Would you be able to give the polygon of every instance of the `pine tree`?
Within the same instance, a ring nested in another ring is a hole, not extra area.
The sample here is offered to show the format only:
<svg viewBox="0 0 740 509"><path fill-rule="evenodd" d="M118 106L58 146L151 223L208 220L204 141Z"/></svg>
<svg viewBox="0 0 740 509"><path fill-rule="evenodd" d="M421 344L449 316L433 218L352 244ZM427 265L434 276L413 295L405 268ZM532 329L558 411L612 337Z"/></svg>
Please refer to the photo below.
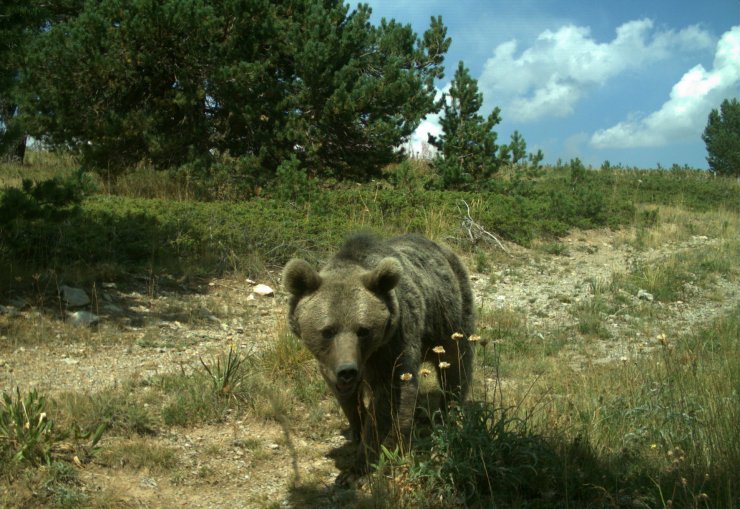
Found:
<svg viewBox="0 0 740 509"><path fill-rule="evenodd" d="M706 145L706 149L708 154L707 159L710 170L717 175L740 177L740 102L734 98L730 100L726 99L721 103L719 111L715 108L710 112L707 125L704 131L702 138Z"/></svg>
<svg viewBox="0 0 740 509"><path fill-rule="evenodd" d="M78 13L84 0L10 0L4 3L0 13L0 156L7 154L11 160L23 162L27 138L25 128L19 118L18 87L21 70L28 45L33 38L53 24Z"/></svg>
<svg viewBox="0 0 740 509"><path fill-rule="evenodd" d="M469 71L461 60L449 90L442 99L444 113L440 120L442 131L440 137L429 135L429 143L438 149L438 156L434 163L441 180L442 186L446 188L469 188L488 179L499 168L499 161L496 155L498 148L496 144L497 134L491 129L500 122L500 108L495 108L485 120L478 112L482 106L483 98L478 89L477 81L471 77Z"/></svg>
<svg viewBox="0 0 740 509"><path fill-rule="evenodd" d="M86 165L121 170L142 160L164 168L199 160L207 162L217 153L253 160L269 175L295 156L308 171L346 178L364 178L377 174L382 166L403 156L394 149L415 130L424 116L436 110L434 80L442 77L444 56L450 42L440 18L433 18L429 30L420 37L409 26L384 20L377 26L370 23L371 9L361 3L354 11L340 0L104 0L86 3L83 13L37 37L23 83L30 126L51 145L71 147L80 152Z"/></svg>
<svg viewBox="0 0 740 509"><path fill-rule="evenodd" d="M527 155L526 149L527 147L526 142L521 134L517 129L511 135L510 139L509 148L511 155L511 162L515 165L522 161L524 161Z"/></svg>

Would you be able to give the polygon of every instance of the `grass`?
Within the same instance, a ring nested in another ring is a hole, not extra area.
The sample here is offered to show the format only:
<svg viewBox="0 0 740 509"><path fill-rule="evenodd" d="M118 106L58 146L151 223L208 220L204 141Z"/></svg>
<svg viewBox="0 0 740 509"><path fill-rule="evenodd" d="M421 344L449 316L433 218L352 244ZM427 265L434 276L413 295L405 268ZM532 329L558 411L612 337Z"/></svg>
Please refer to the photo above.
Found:
<svg viewBox="0 0 740 509"><path fill-rule="evenodd" d="M444 425L435 428L429 440L418 442L410 457L400 457L388 450L381 460L381 471L374 478L372 486L376 507L539 507L736 507L740 497L740 476L736 467L740 459L740 442L738 392L740 385L740 307L697 331L677 337L662 336L661 348L650 355L597 369L576 372L554 363L546 374L527 388L525 397L506 394L506 387L489 392L490 400L477 399L456 411ZM506 366L514 357L527 356L534 364L537 352L500 350L484 356Z"/></svg>
<svg viewBox="0 0 740 509"><path fill-rule="evenodd" d="M143 168L115 183L97 181L97 191L83 194L67 216L13 217L14 227L0 226L7 272L0 277L0 298L21 293L36 308L59 308L54 289L73 274L93 285L129 274L146 274L151 284L150 311L164 273L185 282L191 274L267 274L294 253L319 262L348 230L367 228L386 235L411 229L455 245L479 272L499 273L518 283L517 261L483 245L470 246L459 226L459 199L468 201L473 219L507 239L536 246L536 257L577 255L558 239L569 227L627 226L613 235L645 260L609 280L589 282L590 298L570 303L576 325L537 331L524 303L518 308L484 305L479 315L480 333L472 400L419 434L409 455L386 450L364 490L327 494L324 471L305 464L296 449L334 439L342 418L311 357L280 318L266 347L254 352L224 344L221 353L168 373L135 378L104 390L43 394L13 391L0 413L0 450L5 464L22 451L23 461L0 480L0 507L127 507L129 503L108 491L94 492L71 458L90 459L108 476L116 470L160 476L185 490L190 485L233 490L236 484L210 460L228 455L215 443L199 451L195 474L187 470L181 450L166 440L170 433L188 434L199 428L236 435L239 423L248 419L279 430L276 446L292 450L290 460L310 471L293 477L287 500L297 507L327 503L365 507L640 507L735 508L740 506L740 398L740 308L717 302L729 311L693 329L682 330L666 319L666 309L681 300L712 299L716 283L737 284L740 258L740 191L736 182L689 172L600 171L586 173L583 190L573 189L568 171L553 169L532 180L510 175L501 189L478 194L423 191L423 171L413 167L396 172L396 183L322 189L301 205L285 204L264 196L245 202L192 201L199 194L186 179L172 179ZM11 348L40 345L59 332L57 341L96 345L123 337L115 328L83 329L60 327L53 312L15 318L0 313L0 334ZM157 317L193 325L208 322L197 310L218 306L218 317L238 318L244 303L213 299L163 308ZM51 158L23 170L0 165L0 183L7 188L22 186L20 176L42 180L69 170L70 162ZM650 347L603 363L594 363L593 345L626 341L639 332ZM254 470L272 465L276 456L260 436L234 439ZM170 340L152 327L144 329L138 347L170 347ZM633 316L619 333L605 327L605 316ZM656 296L653 304L635 300L640 288ZM652 251L673 244L675 254L657 258ZM585 369L574 368L573 355L584 358ZM101 423L106 426L102 442L93 439ZM282 505L263 494L259 505ZM72 453L60 454L62 444L73 443ZM176 338L173 344L187 348L189 339ZM314 460L318 451L302 452Z"/></svg>
<svg viewBox="0 0 740 509"><path fill-rule="evenodd" d="M690 297L696 288L706 287L720 275L734 281L739 274L736 262L740 254L740 241L736 238L727 238L713 244L707 244L701 249L674 253L664 259L638 265L626 274L615 278L613 285L635 296L641 288L650 293L659 301L672 302Z"/></svg>

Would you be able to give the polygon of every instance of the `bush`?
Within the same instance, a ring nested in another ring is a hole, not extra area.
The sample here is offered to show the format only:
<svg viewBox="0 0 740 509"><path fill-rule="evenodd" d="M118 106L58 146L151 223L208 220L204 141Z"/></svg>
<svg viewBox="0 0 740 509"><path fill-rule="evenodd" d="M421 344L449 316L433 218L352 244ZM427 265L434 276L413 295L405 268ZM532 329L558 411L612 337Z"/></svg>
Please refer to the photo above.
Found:
<svg viewBox="0 0 740 509"><path fill-rule="evenodd" d="M276 179L274 183L274 198L280 201L301 204L310 201L315 186L308 176L305 170L301 168L301 163L294 155L292 158L284 161L279 165L276 171Z"/></svg>
<svg viewBox="0 0 740 509"><path fill-rule="evenodd" d="M482 503L495 493L499 494L506 493L511 500L526 498L546 498L557 476L555 472L557 456L540 438L528 432L526 421L511 417L506 409L496 408L489 402L472 402L452 412L446 424L435 429L432 435L431 457L434 470L438 471L441 480L450 480L469 505L475 506Z"/></svg>
<svg viewBox="0 0 740 509"><path fill-rule="evenodd" d="M14 465L28 464L33 465L47 464L50 460L51 449L56 440L53 421L47 417L47 409L46 398L38 394L35 389L21 397L20 389L16 388L15 395L3 392L0 404L0 454L3 464Z"/></svg>
<svg viewBox="0 0 740 509"><path fill-rule="evenodd" d="M736 98L723 100L719 110L714 109L710 112L707 125L704 131L702 138L705 142L708 155L707 160L709 164L710 171L718 175L740 177L740 103Z"/></svg>

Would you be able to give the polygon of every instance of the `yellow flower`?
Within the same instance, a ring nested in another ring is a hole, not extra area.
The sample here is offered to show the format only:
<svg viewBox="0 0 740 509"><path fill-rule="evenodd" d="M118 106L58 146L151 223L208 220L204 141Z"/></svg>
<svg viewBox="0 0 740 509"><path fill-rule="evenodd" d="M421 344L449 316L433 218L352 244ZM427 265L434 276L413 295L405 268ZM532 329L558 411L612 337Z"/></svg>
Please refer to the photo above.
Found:
<svg viewBox="0 0 740 509"><path fill-rule="evenodd" d="M668 341L667 340L667 336L663 333L662 333L658 335L657 336L656 338L660 344L664 346L667 345Z"/></svg>
<svg viewBox="0 0 740 509"><path fill-rule="evenodd" d="M476 342L480 341L481 337L478 335L471 335L468 339L468 341L472 342Z"/></svg>
<svg viewBox="0 0 740 509"><path fill-rule="evenodd" d="M420 371L420 374L424 377L430 376L431 372L430 370L426 368L422 368Z"/></svg>
<svg viewBox="0 0 740 509"><path fill-rule="evenodd" d="M412 373L404 373L400 375L400 379L403 381L408 381L412 379L413 377Z"/></svg>
<svg viewBox="0 0 740 509"><path fill-rule="evenodd" d="M461 333L459 332L455 332L451 335L451 339L456 340L456 341L463 338L465 336Z"/></svg>
<svg viewBox="0 0 740 509"><path fill-rule="evenodd" d="M437 346L436 346L431 350L435 353L440 354L444 354L445 352L445 350L443 346L439 345Z"/></svg>
<svg viewBox="0 0 740 509"><path fill-rule="evenodd" d="M443 361L439 363L439 368L444 369L449 368L451 363Z"/></svg>

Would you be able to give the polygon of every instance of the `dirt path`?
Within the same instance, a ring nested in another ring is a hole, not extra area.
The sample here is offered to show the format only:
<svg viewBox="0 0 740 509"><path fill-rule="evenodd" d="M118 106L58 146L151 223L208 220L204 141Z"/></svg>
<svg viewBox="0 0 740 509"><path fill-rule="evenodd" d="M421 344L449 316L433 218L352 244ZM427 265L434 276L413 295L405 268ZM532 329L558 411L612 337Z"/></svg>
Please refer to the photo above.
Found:
<svg viewBox="0 0 740 509"><path fill-rule="evenodd" d="M226 351L231 344L245 351L264 349L285 326L285 298L280 292L267 298L253 295L253 285L233 278L185 288L170 280L140 282L123 289L110 282L97 291L92 311L100 314L101 322L93 328L72 325L59 320L58 313L42 311L30 304L35 296L0 296L0 375L0 386L3 390L36 388L51 396L65 391L90 392L121 385L131 378L145 380L160 374L200 364L200 360ZM280 422L252 417L228 418L226 423L160 431L156 436L140 438L139 447L163 446L176 452L176 466L161 472L92 463L80 472L87 491L105 493L123 507L183 507L202 508L301 507L301 500L310 500L318 507L344 507L348 500L331 488L337 470L334 455L346 441L339 433L343 421L329 401L320 433L297 422ZM541 338L575 325L574 307L592 298L596 288L641 262L657 263L674 252L705 249L717 241L702 236L652 250L635 252L619 231L577 232L562 240L562 252L557 254L511 246L511 257L502 259L488 274L472 273L475 296L482 307L519 310L526 317L528 334ZM711 289L715 298L707 299L698 289L687 302L655 303L656 310L674 330L684 330L712 319L738 303L738 284L718 279ZM587 362L611 362L635 353L637 345L649 349L653 338L635 328L628 311L602 317L614 341L595 341L586 353L571 354L568 360L576 370ZM107 437L105 447L124 446L129 438Z"/></svg>

